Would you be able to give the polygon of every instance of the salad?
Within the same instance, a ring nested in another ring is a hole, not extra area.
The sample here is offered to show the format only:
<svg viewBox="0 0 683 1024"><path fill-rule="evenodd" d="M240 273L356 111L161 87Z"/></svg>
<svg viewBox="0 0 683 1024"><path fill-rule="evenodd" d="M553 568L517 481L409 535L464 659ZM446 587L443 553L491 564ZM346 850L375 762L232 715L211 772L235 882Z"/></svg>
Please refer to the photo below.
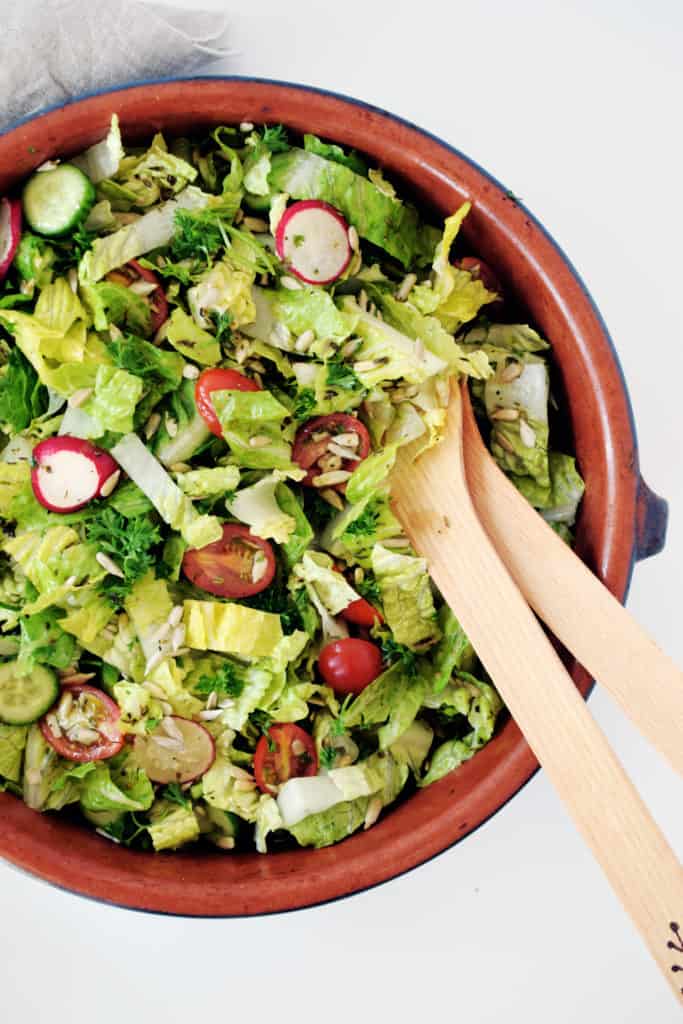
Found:
<svg viewBox="0 0 683 1024"><path fill-rule="evenodd" d="M522 493L568 541L583 487L573 459L551 445L548 342L516 317L492 269L460 247L458 233L470 206L466 202L439 227L426 221L362 155L314 137L292 138L282 126L221 126L199 139L153 137L148 146L124 147L115 115L107 137L74 159L43 163L15 196L0 200L0 785L38 812L77 812L110 841L160 851L204 839L225 852L254 846L261 854L289 843L321 848L369 826L401 795L429 785L463 764L491 739L503 705L462 629L430 581L427 563L412 548L390 506L390 478L395 458L417 458L442 436L452 376L467 376L489 450Z"/></svg>

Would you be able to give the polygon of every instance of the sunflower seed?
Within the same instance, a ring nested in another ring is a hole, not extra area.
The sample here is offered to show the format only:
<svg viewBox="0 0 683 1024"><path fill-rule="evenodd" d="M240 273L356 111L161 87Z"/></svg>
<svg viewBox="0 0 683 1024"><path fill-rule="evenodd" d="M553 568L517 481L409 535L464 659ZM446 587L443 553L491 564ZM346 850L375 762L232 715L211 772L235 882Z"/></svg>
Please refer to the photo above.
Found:
<svg viewBox="0 0 683 1024"><path fill-rule="evenodd" d="M225 774L236 779L253 782L254 780L253 775L241 767L234 764L230 763L224 766Z"/></svg>
<svg viewBox="0 0 683 1024"><path fill-rule="evenodd" d="M121 579L125 578L122 570L108 555L101 551L98 551L95 556L96 560L106 572Z"/></svg>
<svg viewBox="0 0 683 1024"><path fill-rule="evenodd" d="M515 380L522 374L523 370L522 364L516 361L507 364L501 373L501 381L505 383L509 383Z"/></svg>
<svg viewBox="0 0 683 1024"><path fill-rule="evenodd" d="M372 316L376 316L377 312L377 308L374 302L370 302L369 306L368 307L368 313Z"/></svg>
<svg viewBox="0 0 683 1024"><path fill-rule="evenodd" d="M284 345L288 345L291 340L291 333L288 327L281 321L276 321L271 332L271 337L275 339L275 344Z"/></svg>
<svg viewBox="0 0 683 1024"><path fill-rule="evenodd" d="M206 702L206 710L212 710L216 709L218 701L218 696L216 691L212 691L209 695Z"/></svg>
<svg viewBox="0 0 683 1024"><path fill-rule="evenodd" d="M405 276L395 295L396 300L402 302L406 301L410 292L416 283L417 281L417 276L411 272Z"/></svg>
<svg viewBox="0 0 683 1024"><path fill-rule="evenodd" d="M162 719L161 725L166 735L178 741L183 742L183 735L174 720L172 716L167 716Z"/></svg>
<svg viewBox="0 0 683 1024"><path fill-rule="evenodd" d="M234 217L234 224L239 225L242 221L244 217L244 212L240 207L237 211Z"/></svg>
<svg viewBox="0 0 683 1024"><path fill-rule="evenodd" d="M68 402L69 407L74 408L78 408L88 400L93 393L93 387L84 387L76 391L69 397Z"/></svg>
<svg viewBox="0 0 683 1024"><path fill-rule="evenodd" d="M388 538L383 540L382 543L386 548L402 548L410 546L410 541L408 538L398 537L393 538Z"/></svg>
<svg viewBox="0 0 683 1024"><path fill-rule="evenodd" d="M316 442L324 440L329 436L327 431L316 431L311 435L311 439Z"/></svg>
<svg viewBox="0 0 683 1024"><path fill-rule="evenodd" d="M67 276L68 283L72 293L76 294L78 289L78 277L77 270L73 267L69 269Z"/></svg>
<svg viewBox="0 0 683 1024"><path fill-rule="evenodd" d="M161 418L160 414L155 412L150 415L144 426L144 434L146 439L148 440L155 434L161 423Z"/></svg>
<svg viewBox="0 0 683 1024"><path fill-rule="evenodd" d="M249 447L255 449L262 448L269 445L271 443L271 439L265 435L254 435L249 438Z"/></svg>
<svg viewBox="0 0 683 1024"><path fill-rule="evenodd" d="M119 329L117 325L111 323L109 330L110 337L112 341L120 341L123 337L123 332Z"/></svg>
<svg viewBox="0 0 683 1024"><path fill-rule="evenodd" d="M182 373L183 377L190 380L197 379L199 376L200 372L197 366L193 364L187 363L184 367Z"/></svg>
<svg viewBox="0 0 683 1024"><path fill-rule="evenodd" d="M367 830L375 824L379 817L383 806L382 799L377 796L372 798L368 805L364 822L364 830Z"/></svg>
<svg viewBox="0 0 683 1024"><path fill-rule="evenodd" d="M119 481L121 476L121 470L116 470L107 478L100 488L100 497L108 497L113 492Z"/></svg>
<svg viewBox="0 0 683 1024"><path fill-rule="evenodd" d="M159 685L152 682L146 682L145 685L150 694L160 700L164 700L166 695L165 691Z"/></svg>
<svg viewBox="0 0 683 1024"><path fill-rule="evenodd" d="M32 279L28 281L25 280L21 282L20 289L21 294L29 297L29 298L33 296L36 286L35 281Z"/></svg>
<svg viewBox="0 0 683 1024"><path fill-rule="evenodd" d="M363 569L361 566L357 566L354 570L354 581L357 585L363 582L365 574Z"/></svg>
<svg viewBox="0 0 683 1024"><path fill-rule="evenodd" d="M291 290L300 290L302 286L299 281L292 277L288 275L283 275L279 280L280 285L286 289Z"/></svg>
<svg viewBox="0 0 683 1024"><path fill-rule="evenodd" d="M233 837L226 836L222 836L214 839L214 844L221 849L228 850L232 850L235 848L236 842Z"/></svg>
<svg viewBox="0 0 683 1024"><path fill-rule="evenodd" d="M162 713L165 715L173 715L173 709L170 703L165 700L161 700L160 702Z"/></svg>
<svg viewBox="0 0 683 1024"><path fill-rule="evenodd" d="M241 365L245 362L250 352L250 343L243 339L237 346L236 344L234 355L237 362Z"/></svg>
<svg viewBox="0 0 683 1024"><path fill-rule="evenodd" d="M514 453L514 448L511 442L500 431L496 431L495 436L495 441L499 444L501 448L509 453ZM520 435L521 437L521 430Z"/></svg>
<svg viewBox="0 0 683 1024"><path fill-rule="evenodd" d="M529 425L526 421L521 421L519 431L521 440L525 447L530 448L534 448L536 441L536 433Z"/></svg>
<svg viewBox="0 0 683 1024"><path fill-rule="evenodd" d="M95 677L95 673L73 673L60 678L61 684L67 686L81 684L88 682L91 679Z"/></svg>
<svg viewBox="0 0 683 1024"><path fill-rule="evenodd" d="M144 676L148 675L157 668L166 657L166 652L160 650L150 657L145 665Z"/></svg>
<svg viewBox="0 0 683 1024"><path fill-rule="evenodd" d="M269 277L268 273L264 272L260 276L259 282L262 287L267 287L269 283Z"/></svg>
<svg viewBox="0 0 683 1024"><path fill-rule="evenodd" d="M360 307L362 311L367 311L368 305L368 298L367 293L365 289L361 289L358 298L358 302Z"/></svg>
<svg viewBox="0 0 683 1024"><path fill-rule="evenodd" d="M344 504L342 499L338 492L330 488L321 490L320 495L326 502L339 511L343 511Z"/></svg>
<svg viewBox="0 0 683 1024"><path fill-rule="evenodd" d="M234 700L230 698L226 698L218 702L218 707L222 709L226 709L234 706Z"/></svg>
<svg viewBox="0 0 683 1024"><path fill-rule="evenodd" d="M315 339L315 335L312 329L308 329L301 334L297 339L294 346L296 351L300 353L306 352Z"/></svg>
<svg viewBox="0 0 683 1024"><path fill-rule="evenodd" d="M171 633L172 627L170 623L166 620L152 635L149 642L151 646L155 646L159 648L167 639Z"/></svg>
<svg viewBox="0 0 683 1024"><path fill-rule="evenodd" d="M382 366L384 364L380 360L375 359L371 360L361 360L354 363L353 368L354 372L359 373L369 372Z"/></svg>
<svg viewBox="0 0 683 1024"><path fill-rule="evenodd" d="M46 719L51 731L55 737L55 738L59 738L63 735L61 727L58 722L56 715L50 713L46 718Z"/></svg>
<svg viewBox="0 0 683 1024"><path fill-rule="evenodd" d="M318 465L324 474L341 469L342 465L342 459L338 454L329 453L331 454L326 454L319 458ZM328 453L331 447L328 444Z"/></svg>
<svg viewBox="0 0 683 1024"><path fill-rule="evenodd" d="M95 831L97 834L110 841L119 846L122 841L102 828L96 828Z"/></svg>
<svg viewBox="0 0 683 1024"><path fill-rule="evenodd" d="M352 448L354 449L358 447L360 440L359 435L353 431L342 433L335 435L334 440L336 444L345 448Z"/></svg>
<svg viewBox="0 0 683 1024"><path fill-rule="evenodd" d="M361 339L355 338L349 341L342 347L341 352L342 356L346 358L350 357L358 348L361 344Z"/></svg>
<svg viewBox="0 0 683 1024"><path fill-rule="evenodd" d="M96 730L80 726L76 726L68 730L67 735L71 741L85 745L90 746L97 742L100 738L100 733Z"/></svg>
<svg viewBox="0 0 683 1024"><path fill-rule="evenodd" d="M348 229L348 238L349 244L353 252L359 251L360 245L358 232L355 226L351 225Z"/></svg>
<svg viewBox="0 0 683 1024"><path fill-rule="evenodd" d="M247 121L242 121L239 126L240 131L245 133L250 132L254 130L254 123Z"/></svg>
<svg viewBox="0 0 683 1024"><path fill-rule="evenodd" d="M72 587L76 585L77 581L77 575L70 575L65 581L65 586Z"/></svg>
<svg viewBox="0 0 683 1024"><path fill-rule="evenodd" d="M263 374L267 372L266 366L259 360L251 360L248 367L256 373Z"/></svg>
<svg viewBox="0 0 683 1024"><path fill-rule="evenodd" d="M178 424L176 420L170 417L166 417L165 424L166 431L171 438L175 437L178 432Z"/></svg>
<svg viewBox="0 0 683 1024"><path fill-rule="evenodd" d="M203 722L214 722L223 714L220 708L207 708L207 711L200 711L200 717Z"/></svg>
<svg viewBox="0 0 683 1024"><path fill-rule="evenodd" d="M140 296L145 297L150 295L157 290L158 286L156 283L150 282L143 280L138 280L133 282L129 286L129 291Z"/></svg>
<svg viewBox="0 0 683 1024"><path fill-rule="evenodd" d="M360 461L360 456L353 452L349 448L339 445L332 441L328 444L327 451L343 459L355 461Z"/></svg>
<svg viewBox="0 0 683 1024"><path fill-rule="evenodd" d="M191 466L184 462L177 462L170 465L169 468L173 473L180 474L187 472L191 470Z"/></svg>
<svg viewBox="0 0 683 1024"><path fill-rule="evenodd" d="M325 488L346 482L352 476L351 472L343 470L337 470L320 474L313 479L313 486L320 488Z"/></svg>
<svg viewBox="0 0 683 1024"><path fill-rule="evenodd" d="M512 422L518 420L520 414L518 409L505 407L502 407L495 410L491 415L491 419L495 421L505 421Z"/></svg>
<svg viewBox="0 0 683 1024"><path fill-rule="evenodd" d="M242 222L244 228L252 232L261 234L269 231L269 224L263 219L251 216L245 216Z"/></svg>

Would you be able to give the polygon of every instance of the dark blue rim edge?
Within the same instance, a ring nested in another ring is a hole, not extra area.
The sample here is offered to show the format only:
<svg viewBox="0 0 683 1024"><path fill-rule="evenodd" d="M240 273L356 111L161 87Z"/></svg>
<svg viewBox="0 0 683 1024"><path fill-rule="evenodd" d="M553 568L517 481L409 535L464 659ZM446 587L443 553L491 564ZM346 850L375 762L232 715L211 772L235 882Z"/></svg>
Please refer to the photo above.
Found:
<svg viewBox="0 0 683 1024"><path fill-rule="evenodd" d="M115 88L95 90L81 94L68 101L54 104L26 117L19 119L0 131L0 137L46 114L97 96L111 95L137 87L203 81L214 81L252 83L290 88L335 98L390 119L431 140L473 167L503 193L510 190L479 164L461 151L435 134L418 126L409 120L380 107L340 92L288 81L245 75L199 75L135 80L120 85ZM267 917L304 911L348 899L360 893L369 891L417 870L448 851L481 829L532 781L539 771L539 767L495 810L465 835L419 863L379 881L344 894L301 907L250 914L220 915L192 915L134 907L85 894L39 877L9 861L4 862L21 874L64 892L92 902L119 909L157 916L194 920L234 920ZM547 229L521 201L516 199L516 205L525 212L534 225L557 250L581 288L610 346L626 402L633 441L634 471L639 474L639 451L634 414L622 366L615 346L603 317L584 281L571 260ZM636 560L636 539L634 535L629 569L623 597L624 604L629 592ZM589 700L595 685L592 681L584 699Z"/></svg>

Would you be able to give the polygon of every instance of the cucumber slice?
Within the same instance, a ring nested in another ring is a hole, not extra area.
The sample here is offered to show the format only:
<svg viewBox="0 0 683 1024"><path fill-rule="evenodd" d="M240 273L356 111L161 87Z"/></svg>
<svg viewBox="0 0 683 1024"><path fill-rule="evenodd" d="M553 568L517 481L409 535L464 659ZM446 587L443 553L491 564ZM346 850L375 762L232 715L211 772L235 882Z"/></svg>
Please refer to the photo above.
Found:
<svg viewBox="0 0 683 1024"><path fill-rule="evenodd" d="M0 722L12 725L26 725L34 722L44 714L54 703L59 693L59 686L56 675L42 665L35 666L30 675L22 675L18 667L18 662L14 660L0 665Z"/></svg>
<svg viewBox="0 0 683 1024"><path fill-rule="evenodd" d="M56 237L66 234L76 228L87 216L95 202L96 194L93 184L83 172L73 165L65 163L53 169L34 173L25 186L22 197L25 217L32 229L42 235Z"/></svg>

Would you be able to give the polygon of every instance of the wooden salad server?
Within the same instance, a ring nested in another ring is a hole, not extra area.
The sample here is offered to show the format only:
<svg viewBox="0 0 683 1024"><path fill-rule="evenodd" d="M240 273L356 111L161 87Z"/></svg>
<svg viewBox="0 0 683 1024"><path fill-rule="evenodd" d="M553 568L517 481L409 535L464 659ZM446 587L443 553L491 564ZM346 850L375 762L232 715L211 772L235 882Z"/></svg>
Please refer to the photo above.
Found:
<svg viewBox="0 0 683 1024"><path fill-rule="evenodd" d="M683 869L593 718L560 659L488 537L478 517L468 488L463 455L462 402L459 390L454 387L443 442L415 461L399 460L391 476L395 510L416 550L428 560L431 576L471 640L480 659L608 879L635 924L682 1006L683 996L679 971L683 970L683 944L678 923L683 921ZM515 520L507 520L507 530L515 537Z"/></svg>
<svg viewBox="0 0 683 1024"><path fill-rule="evenodd" d="M462 390L464 459L468 485L476 513L508 571L534 611L599 684L609 692L652 745L662 753L679 773L683 774L683 672L656 645L637 622L559 536L537 514L498 467L484 445L476 423L466 388Z"/></svg>

